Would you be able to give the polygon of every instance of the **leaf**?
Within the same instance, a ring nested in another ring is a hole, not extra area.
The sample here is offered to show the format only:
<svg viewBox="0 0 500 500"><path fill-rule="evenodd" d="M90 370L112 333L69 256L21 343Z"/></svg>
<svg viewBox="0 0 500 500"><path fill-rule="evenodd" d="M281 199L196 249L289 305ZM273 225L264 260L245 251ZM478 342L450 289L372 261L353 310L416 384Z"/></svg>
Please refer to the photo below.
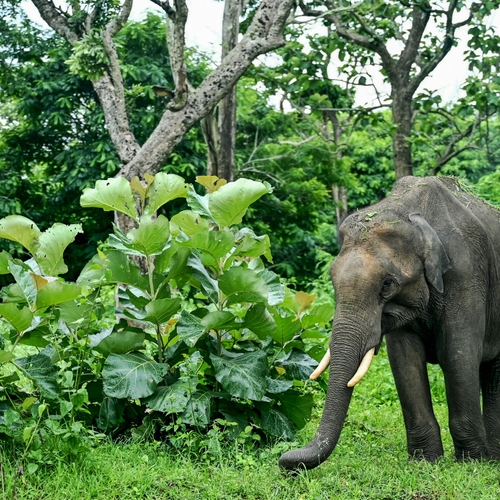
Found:
<svg viewBox="0 0 500 500"><path fill-rule="evenodd" d="M209 195L202 196L197 193L192 185L188 187L187 201L188 205L192 210L198 214L208 218L208 219L212 220L213 218L208 206L209 202Z"/></svg>
<svg viewBox="0 0 500 500"><path fill-rule="evenodd" d="M13 352L2 350L0 350L0 364L3 364L11 361L17 357L12 353Z"/></svg>
<svg viewBox="0 0 500 500"><path fill-rule="evenodd" d="M199 388L191 397L184 412L180 414L179 418L180 422L197 426L205 426L209 424L212 411L212 395L207 391Z"/></svg>
<svg viewBox="0 0 500 500"><path fill-rule="evenodd" d="M90 346L105 356L107 356L112 353L119 354L124 354L142 348L145 338L145 333L141 330L132 328L128 328L120 331L106 330L94 335L89 335Z"/></svg>
<svg viewBox="0 0 500 500"><path fill-rule="evenodd" d="M130 183L123 177L118 177L105 180L98 180L95 185L95 188L85 188L80 199L80 203L82 207L87 208L93 207L100 208L106 211L119 211L129 216L137 221L137 213L135 201Z"/></svg>
<svg viewBox="0 0 500 500"><path fill-rule="evenodd" d="M234 243L234 234L229 230L225 229L218 231L210 230L206 228L184 241L178 241L179 246L198 249L212 256L216 260L211 264L218 267L217 260L227 255L233 247Z"/></svg>
<svg viewBox="0 0 500 500"><path fill-rule="evenodd" d="M200 338L205 332L205 328L202 324L200 319L184 310L181 313L179 320L177 324L176 331L179 336L189 347L193 347Z"/></svg>
<svg viewBox="0 0 500 500"><path fill-rule="evenodd" d="M142 290L149 290L149 283L147 277L142 276L139 268L128 259L126 255L119 251L115 250L110 250L105 253L100 252L91 259L85 266L77 280L77 284L92 286L99 286L104 284L121 283L134 286Z"/></svg>
<svg viewBox="0 0 500 500"><path fill-rule="evenodd" d="M261 340L265 340L269 336L275 333L277 327L274 319L266 308L264 304L253 304L247 312L244 319L243 327L247 328L258 336Z"/></svg>
<svg viewBox="0 0 500 500"><path fill-rule="evenodd" d="M312 409L314 402L313 394L302 394L298 391L290 390L279 394L278 398L282 405L283 411L288 418L301 430L311 418Z"/></svg>
<svg viewBox="0 0 500 500"><path fill-rule="evenodd" d="M20 243L25 248L34 256L38 243L38 238L41 233L39 229L34 222L27 218L19 215L10 215L0 220L0 238L3 238Z"/></svg>
<svg viewBox="0 0 500 500"><path fill-rule="evenodd" d="M301 330L302 326L299 320L297 320L295 316L289 316L281 317L278 313L274 317L276 324L276 328L275 332L271 334L271 337L282 346L293 339L297 333Z"/></svg>
<svg viewBox="0 0 500 500"><path fill-rule="evenodd" d="M196 176L196 182L197 182L205 187L209 193L215 192L223 185L227 184L227 181L216 176Z"/></svg>
<svg viewBox="0 0 500 500"><path fill-rule="evenodd" d="M171 231L176 237L181 231L188 236L192 236L209 228L209 222L193 211L189 210L184 210L172 217L170 222L171 226Z"/></svg>
<svg viewBox="0 0 500 500"><path fill-rule="evenodd" d="M198 381L197 377L186 378L183 377L170 386L159 386L153 394L145 401L148 408L157 411L161 411L167 414L174 413L179 413L185 410L194 392L195 392Z"/></svg>
<svg viewBox="0 0 500 500"><path fill-rule="evenodd" d="M68 225L57 223L50 228L43 232L39 237L39 247L36 252L36 259L46 276L55 276L66 273L68 269L63 259L63 254L68 245L74 241L78 233L83 233L81 224L76 224Z"/></svg>
<svg viewBox="0 0 500 500"><path fill-rule="evenodd" d="M29 306L31 310L34 305L37 295L37 290L35 282L32 277L31 272L24 263L17 264L18 261L9 261L9 268L13 276Z"/></svg>
<svg viewBox="0 0 500 500"><path fill-rule="evenodd" d="M326 302L328 303L321 303L313 305L301 319L302 324L304 328L307 328L314 325L324 325L331 322L333 318L335 312L335 308L332 303Z"/></svg>
<svg viewBox="0 0 500 500"><path fill-rule="evenodd" d="M135 399L149 396L155 391L158 384L166 373L168 369L168 365L155 362L141 353L137 352L125 354L110 354L103 367L102 375L104 382L104 393L110 397Z"/></svg>
<svg viewBox="0 0 500 500"><path fill-rule="evenodd" d="M263 429L272 435L280 438L293 439L294 435L295 435L292 423L290 421L284 414L279 411L272 408L266 408L262 410L261 419L261 424Z"/></svg>
<svg viewBox="0 0 500 500"><path fill-rule="evenodd" d="M130 231L127 235L130 241L130 247L147 257L160 254L166 249L170 234L170 225L168 220L164 215L159 215L156 219L146 216L141 217L139 227Z"/></svg>
<svg viewBox="0 0 500 500"><path fill-rule="evenodd" d="M285 297L285 286L281 283L280 278L277 274L267 269L266 269L258 273L259 277L263 279L266 284L268 288L268 300L267 298L268 305L272 306L277 305L282 303Z"/></svg>
<svg viewBox="0 0 500 500"><path fill-rule="evenodd" d="M245 398L260 401L264 398L267 385L265 377L268 371L267 357L263 350L243 353L227 353L222 357L210 354L215 373L216 378L227 392L236 397Z"/></svg>
<svg viewBox="0 0 500 500"><path fill-rule="evenodd" d="M293 382L291 380L273 379L269 377L266 377L267 386L266 388L267 392L274 394L285 392L293 386Z"/></svg>
<svg viewBox="0 0 500 500"><path fill-rule="evenodd" d="M172 200L181 197L186 197L188 186L182 177L174 174L168 174L163 172L159 172L154 176L154 180L150 186L147 194L149 202L145 209L145 214L150 215L154 214L160 207Z"/></svg>
<svg viewBox="0 0 500 500"><path fill-rule="evenodd" d="M49 398L58 398L59 392L56 376L57 376L57 371L49 356L40 353L23 358L16 359L13 362L27 377L35 382L41 390L42 394Z"/></svg>
<svg viewBox="0 0 500 500"><path fill-rule="evenodd" d="M23 332L29 328L32 322L33 318L33 314L29 308L25 306L19 309L17 305L13 303L0 303L0 315L4 318L19 332Z"/></svg>
<svg viewBox="0 0 500 500"><path fill-rule="evenodd" d="M298 312L301 313L310 307L317 295L315 294L309 294L305 292L301 291L298 291L295 295L295 300L296 300L300 307Z"/></svg>
<svg viewBox="0 0 500 500"><path fill-rule="evenodd" d="M9 266L9 262L13 260L11 255L7 252L6 251L2 251L1 253L0 251L0 275L5 274L9 274L10 272Z"/></svg>
<svg viewBox="0 0 500 500"><path fill-rule="evenodd" d="M115 398L105 397L101 405L99 415L97 422L98 427L105 432L110 432L118 428L123 422L124 424L123 414L125 406L123 401Z"/></svg>
<svg viewBox="0 0 500 500"><path fill-rule="evenodd" d="M286 356L280 359L275 362L276 365L281 365L286 371L288 378L300 380L308 380L310 375L318 365L317 361L315 360L307 354L295 348L293 348Z"/></svg>
<svg viewBox="0 0 500 500"><path fill-rule="evenodd" d="M82 287L75 284L65 283L58 281L49 282L49 283L39 291L36 300L36 307L39 309L69 301L76 299L82 295Z"/></svg>
<svg viewBox="0 0 500 500"><path fill-rule="evenodd" d="M270 248L270 240L268 235L258 236L249 228L242 228L237 234L235 238L237 244L235 254L233 255L244 257L251 257L255 258L264 255L269 262L272 262L272 256Z"/></svg>
<svg viewBox="0 0 500 500"><path fill-rule="evenodd" d="M150 302L145 306L146 315L143 319L159 326L167 322L179 309L181 305L181 298L167 298L165 299L158 299Z"/></svg>
<svg viewBox="0 0 500 500"><path fill-rule="evenodd" d="M269 184L241 178L236 181L222 186L215 192L209 195L208 208L217 224L222 227L226 227L241 223L243 217L249 206L265 194L272 192Z"/></svg>
<svg viewBox="0 0 500 500"><path fill-rule="evenodd" d="M236 323L235 317L231 312L227 311L215 311L207 313L201 320L201 323L204 327L206 331L214 330L219 331L223 329L229 329L240 328L242 327L241 323Z"/></svg>
<svg viewBox="0 0 500 500"><path fill-rule="evenodd" d="M250 269L237 266L229 269L222 274L219 278L219 289L226 295L228 304L248 302L267 302L268 296L268 288L264 280L254 271Z"/></svg>
<svg viewBox="0 0 500 500"><path fill-rule="evenodd" d="M218 300L218 296L219 286L217 281L210 276L207 270L201 261L200 257L192 252L188 259L188 264L192 271L192 276L198 281L203 292L212 302L216 303Z"/></svg>

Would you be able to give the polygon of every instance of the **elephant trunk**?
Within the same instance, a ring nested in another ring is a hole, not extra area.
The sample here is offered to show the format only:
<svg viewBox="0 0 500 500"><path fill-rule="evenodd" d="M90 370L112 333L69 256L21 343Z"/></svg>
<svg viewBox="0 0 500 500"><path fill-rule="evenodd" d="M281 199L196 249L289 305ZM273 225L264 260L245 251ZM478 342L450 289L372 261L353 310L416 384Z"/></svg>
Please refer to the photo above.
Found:
<svg viewBox="0 0 500 500"><path fill-rule="evenodd" d="M366 352L366 339L357 328L357 340L353 338L353 327L347 329L349 337L345 334L341 335L336 335L338 324L334 324L334 329L330 351L331 355L328 387L323 414L317 431L312 441L303 448L286 452L280 458L279 463L281 467L288 470L309 469L315 468L328 458L333 451L338 441L346 417L354 386L367 371L373 356L375 349L370 349Z"/></svg>

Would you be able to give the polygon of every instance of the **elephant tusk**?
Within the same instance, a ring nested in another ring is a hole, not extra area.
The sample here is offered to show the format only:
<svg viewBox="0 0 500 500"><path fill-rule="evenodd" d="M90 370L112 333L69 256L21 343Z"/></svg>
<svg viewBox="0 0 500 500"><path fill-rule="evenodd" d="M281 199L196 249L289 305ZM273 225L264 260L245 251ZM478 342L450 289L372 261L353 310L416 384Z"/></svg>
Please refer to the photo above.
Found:
<svg viewBox="0 0 500 500"><path fill-rule="evenodd" d="M309 378L313 380L317 379L326 369L329 365L331 360L330 349L328 349L317 367L311 374Z"/></svg>
<svg viewBox="0 0 500 500"><path fill-rule="evenodd" d="M372 361L375 351L375 347L367 352L364 357L359 366L358 370L348 383L347 386L349 387L353 387L364 377L368 370Z"/></svg>

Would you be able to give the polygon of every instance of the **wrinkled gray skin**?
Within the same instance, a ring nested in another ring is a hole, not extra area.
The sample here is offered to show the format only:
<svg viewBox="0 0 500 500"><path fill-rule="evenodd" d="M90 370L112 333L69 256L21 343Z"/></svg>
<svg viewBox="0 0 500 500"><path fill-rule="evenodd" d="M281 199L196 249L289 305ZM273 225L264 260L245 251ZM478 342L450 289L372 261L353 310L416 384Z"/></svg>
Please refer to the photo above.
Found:
<svg viewBox="0 0 500 500"><path fill-rule="evenodd" d="M449 424L457 459L500 458L500 212L465 192L451 178L405 178L397 182L391 194L381 202L346 218L340 229L342 248L330 269L337 301L330 345L331 357L328 389L323 416L314 439L305 447L285 453L279 460L284 469L314 468L323 462L335 448L344 422L353 390L346 385L356 371L365 353L373 347L378 348L385 334L389 357L403 411L410 456L433 461L443 454L440 430L433 412L426 363L439 363L444 373L449 411ZM479 401L482 393L483 411Z"/></svg>

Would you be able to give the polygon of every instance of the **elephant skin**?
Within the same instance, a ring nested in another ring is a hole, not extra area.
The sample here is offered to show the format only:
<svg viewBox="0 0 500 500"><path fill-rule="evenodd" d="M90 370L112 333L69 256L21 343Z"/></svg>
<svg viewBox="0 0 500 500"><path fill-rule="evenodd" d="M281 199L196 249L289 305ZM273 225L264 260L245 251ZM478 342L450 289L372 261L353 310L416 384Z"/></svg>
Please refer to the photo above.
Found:
<svg viewBox="0 0 500 500"><path fill-rule="evenodd" d="M449 415L449 424L457 459L500 459L500 212L468 192L454 179L442 177L417 178L406 177L397 182L391 194L379 203L348 216L340 227L341 250L330 269L337 302L330 343L329 382L323 415L315 436L308 446L282 454L280 467L292 470L317 467L332 453L340 436L353 390L353 378L366 355L373 347L377 353L384 335L405 423L409 456L433 461L443 455L440 429L433 410L426 363L439 364L444 374Z"/></svg>

